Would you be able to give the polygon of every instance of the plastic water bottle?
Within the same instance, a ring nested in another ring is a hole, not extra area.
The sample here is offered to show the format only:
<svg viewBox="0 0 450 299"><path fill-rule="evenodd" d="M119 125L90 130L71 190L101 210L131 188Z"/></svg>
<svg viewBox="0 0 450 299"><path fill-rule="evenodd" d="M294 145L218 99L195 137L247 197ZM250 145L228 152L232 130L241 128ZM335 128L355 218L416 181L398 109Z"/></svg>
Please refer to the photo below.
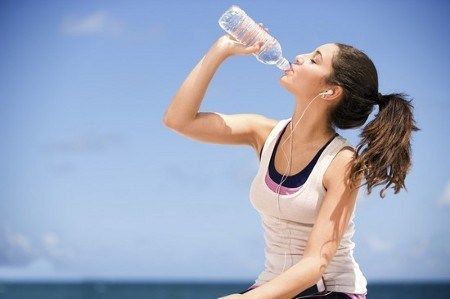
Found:
<svg viewBox="0 0 450 299"><path fill-rule="evenodd" d="M251 46L258 42L262 42L264 43L260 50L257 54L253 53L260 62L272 65L274 64L283 71L291 68L288 60L283 57L281 47L278 41L268 33L252 19L239 7L233 4L228 10L223 13L218 22L223 29L238 41L247 46Z"/></svg>

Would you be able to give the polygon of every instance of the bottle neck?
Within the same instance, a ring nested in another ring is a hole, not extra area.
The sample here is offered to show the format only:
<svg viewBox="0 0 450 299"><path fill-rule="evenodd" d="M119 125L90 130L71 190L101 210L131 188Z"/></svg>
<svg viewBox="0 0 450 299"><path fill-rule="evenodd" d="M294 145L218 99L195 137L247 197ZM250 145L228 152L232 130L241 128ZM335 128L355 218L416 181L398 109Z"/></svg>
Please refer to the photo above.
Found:
<svg viewBox="0 0 450 299"><path fill-rule="evenodd" d="M288 60L283 57L282 57L276 62L276 66L280 69L284 71L290 69L290 64Z"/></svg>

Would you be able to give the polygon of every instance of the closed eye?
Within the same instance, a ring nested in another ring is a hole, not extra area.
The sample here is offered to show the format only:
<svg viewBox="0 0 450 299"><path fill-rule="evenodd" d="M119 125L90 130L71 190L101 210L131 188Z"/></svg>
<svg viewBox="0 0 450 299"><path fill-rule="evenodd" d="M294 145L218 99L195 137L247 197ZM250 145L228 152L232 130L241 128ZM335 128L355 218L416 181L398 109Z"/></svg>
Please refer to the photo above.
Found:
<svg viewBox="0 0 450 299"><path fill-rule="evenodd" d="M317 63L312 59L310 59L311 62L315 64Z"/></svg>

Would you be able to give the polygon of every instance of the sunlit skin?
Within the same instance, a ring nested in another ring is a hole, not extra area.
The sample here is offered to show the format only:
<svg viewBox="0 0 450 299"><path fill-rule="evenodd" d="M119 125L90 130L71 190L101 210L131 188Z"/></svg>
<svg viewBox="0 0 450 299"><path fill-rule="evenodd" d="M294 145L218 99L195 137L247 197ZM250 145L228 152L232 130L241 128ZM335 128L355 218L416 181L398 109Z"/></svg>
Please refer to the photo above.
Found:
<svg viewBox="0 0 450 299"><path fill-rule="evenodd" d="M292 69L284 73L279 80L280 85L293 95L295 100L295 107L292 116L292 126L296 125L293 135L293 148L302 148L306 143L315 148L324 143L333 136L334 132L330 125L328 117L328 111L342 98L342 88L339 86L330 86L325 84L324 78L330 74L332 70L332 57L340 50L334 43L329 43L320 46L310 53L302 54L297 55L292 63ZM290 124L281 138L280 145L287 139L291 132ZM331 89L334 93L323 98L317 94ZM317 96L308 108L302 119L296 124L309 102L313 100L315 96ZM287 149L288 141L285 145Z"/></svg>
<svg viewBox="0 0 450 299"><path fill-rule="evenodd" d="M324 185L327 189L327 194L318 216L318 223L312 233L302 260L279 276L267 283L244 294L233 294L221 298L225 299L242 298L290 298L299 292L292 287L301 285L302 290L306 289L307 282L310 278L314 279L319 267L322 274L327 264L317 262L317 254L321 255L322 259L330 260L336 251L345 228L348 224L350 212L353 208L356 200L357 190L347 191L344 181L346 167L353 156L352 150L344 150L334 159L334 163L324 175ZM338 47L334 44L326 44L314 49L321 52L321 55L314 51L310 53L295 56L292 66L292 70L286 72L278 82L295 97L295 109L292 118L292 125L296 124L309 102L316 98L309 106L294 131L293 148L302 149L303 154L313 147L319 148L334 135L334 131L329 126L329 120L327 116L328 109L341 100L343 94L341 86L329 86L324 83L324 78L329 75L332 69L332 57L338 52ZM289 125L280 141L280 145L286 140L291 131ZM316 95L329 89L333 89L333 94L323 97ZM329 176L333 178L332 185L328 180ZM322 253L318 248L322 248L328 246ZM290 142L286 142L286 149ZM286 297L281 297L281 292ZM293 153L292 158L297 156ZM297 279L302 276L302 280Z"/></svg>

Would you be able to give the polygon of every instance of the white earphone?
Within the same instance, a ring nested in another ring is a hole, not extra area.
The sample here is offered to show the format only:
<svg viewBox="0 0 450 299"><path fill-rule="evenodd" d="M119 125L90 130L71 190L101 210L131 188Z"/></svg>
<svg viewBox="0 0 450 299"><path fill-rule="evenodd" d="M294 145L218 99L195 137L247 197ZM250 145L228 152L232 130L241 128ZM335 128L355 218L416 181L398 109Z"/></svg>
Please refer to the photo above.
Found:
<svg viewBox="0 0 450 299"><path fill-rule="evenodd" d="M280 147L284 154L285 158L288 163L287 167L283 174L280 182L277 187L277 202L279 218L280 220L281 212L279 201L279 197L280 193L279 192L280 188L283 183L287 178L286 171L291 172L291 163L292 153L293 139L291 137L297 125L303 117L305 113L313 101L320 95L321 95L323 99L327 95L332 95L334 90L330 89L317 95L310 101L294 126L292 126L292 120L290 124L291 130L290 135L286 139L281 145ZM283 148L284 143L291 138L290 147L290 155L289 160ZM285 226L289 233L289 253L291 252L290 250L291 244L290 231L288 228L287 222ZM284 272L286 265L286 250L284 253L284 264L282 272ZM292 265L292 255L291 257L291 267Z"/></svg>
<svg viewBox="0 0 450 299"><path fill-rule="evenodd" d="M333 94L333 90L329 89L331 90L328 90L324 92L320 93L321 96L322 94L322 98L325 98L325 95L332 95Z"/></svg>

